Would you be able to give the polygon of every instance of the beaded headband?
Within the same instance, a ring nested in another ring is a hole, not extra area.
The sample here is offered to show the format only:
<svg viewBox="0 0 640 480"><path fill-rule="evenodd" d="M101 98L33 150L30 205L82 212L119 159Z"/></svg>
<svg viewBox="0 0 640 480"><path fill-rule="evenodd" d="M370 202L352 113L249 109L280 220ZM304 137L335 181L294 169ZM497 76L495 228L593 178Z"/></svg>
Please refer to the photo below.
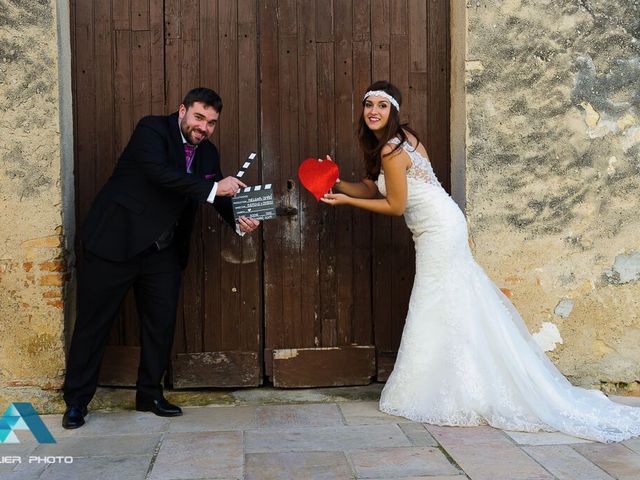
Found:
<svg viewBox="0 0 640 480"><path fill-rule="evenodd" d="M386 99L399 111L399 104L397 100L386 92L381 90L375 90L371 91L367 91L363 98L363 102L367 97L372 96L378 96L382 97Z"/></svg>

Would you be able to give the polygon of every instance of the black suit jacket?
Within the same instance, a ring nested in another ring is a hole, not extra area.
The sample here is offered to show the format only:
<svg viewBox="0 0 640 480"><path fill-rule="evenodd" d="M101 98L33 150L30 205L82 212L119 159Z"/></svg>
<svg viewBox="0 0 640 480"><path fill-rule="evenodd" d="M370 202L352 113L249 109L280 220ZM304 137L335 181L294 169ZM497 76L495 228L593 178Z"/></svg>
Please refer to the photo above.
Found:
<svg viewBox="0 0 640 480"><path fill-rule="evenodd" d="M177 113L167 116L147 116L140 120L118 162L112 175L96 197L82 227L80 237L85 249L107 260L122 261L129 259L153 245L162 233L176 225L174 241L178 247L182 266L186 266L191 232L199 202L205 202L213 187L214 182L223 179L216 147L208 141L204 141L198 146L192 165L193 174L186 173L184 146L178 124ZM230 197L216 197L214 203L216 210L229 225L235 228Z"/></svg>

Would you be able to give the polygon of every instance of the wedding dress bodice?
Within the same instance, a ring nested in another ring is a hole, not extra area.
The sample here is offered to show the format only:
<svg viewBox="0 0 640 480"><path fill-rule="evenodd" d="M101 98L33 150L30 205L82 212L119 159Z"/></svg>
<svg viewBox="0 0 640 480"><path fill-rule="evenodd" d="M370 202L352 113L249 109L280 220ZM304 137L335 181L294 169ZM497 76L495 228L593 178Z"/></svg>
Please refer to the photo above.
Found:
<svg viewBox="0 0 640 480"><path fill-rule="evenodd" d="M443 425L476 425L486 423L499 428L522 431L557 430L576 436L605 442L618 441L640 435L640 409L616 404L599 391L573 387L555 367L535 342L514 306L491 281L473 258L468 243L467 227L464 215L437 180L429 161L405 141L401 146L411 159L411 165L407 172L407 201L404 218L413 235L416 252L416 272L403 334L394 369L384 388L380 401L380 410L417 421ZM386 196L385 176L381 171L377 181L379 191Z"/></svg>

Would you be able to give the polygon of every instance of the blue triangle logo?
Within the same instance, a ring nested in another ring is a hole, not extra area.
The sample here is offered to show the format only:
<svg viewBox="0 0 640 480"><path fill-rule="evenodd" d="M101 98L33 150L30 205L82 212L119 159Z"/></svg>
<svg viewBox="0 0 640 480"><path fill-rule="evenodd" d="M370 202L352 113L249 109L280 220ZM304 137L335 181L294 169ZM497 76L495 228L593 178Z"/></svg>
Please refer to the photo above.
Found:
<svg viewBox="0 0 640 480"><path fill-rule="evenodd" d="M31 403L25 402L17 402L10 405L0 419L0 443L20 443L14 431L27 430L31 432L39 443L57 443L33 407Z"/></svg>

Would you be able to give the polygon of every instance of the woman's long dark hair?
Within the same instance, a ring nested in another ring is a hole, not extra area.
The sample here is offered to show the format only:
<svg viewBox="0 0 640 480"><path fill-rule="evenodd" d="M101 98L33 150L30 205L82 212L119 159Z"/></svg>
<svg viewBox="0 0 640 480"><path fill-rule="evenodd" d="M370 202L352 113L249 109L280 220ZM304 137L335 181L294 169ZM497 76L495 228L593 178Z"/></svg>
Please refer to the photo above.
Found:
<svg viewBox="0 0 640 480"><path fill-rule="evenodd" d="M417 133L406 124L401 124L398 110L390 103L390 112L388 122L381 138L377 138L374 133L366 124L364 118L364 109L359 119L358 136L359 142L364 154L366 177L375 181L381 169L381 152L385 145L394 137L398 137L401 143L396 145L392 151L395 152L407 139L406 130L415 136L417 141L415 148L419 145L420 141ZM400 90L388 81L376 81L368 87L366 91L370 91L381 90L392 96L401 106L402 102L402 96ZM362 101L363 107L366 99Z"/></svg>

